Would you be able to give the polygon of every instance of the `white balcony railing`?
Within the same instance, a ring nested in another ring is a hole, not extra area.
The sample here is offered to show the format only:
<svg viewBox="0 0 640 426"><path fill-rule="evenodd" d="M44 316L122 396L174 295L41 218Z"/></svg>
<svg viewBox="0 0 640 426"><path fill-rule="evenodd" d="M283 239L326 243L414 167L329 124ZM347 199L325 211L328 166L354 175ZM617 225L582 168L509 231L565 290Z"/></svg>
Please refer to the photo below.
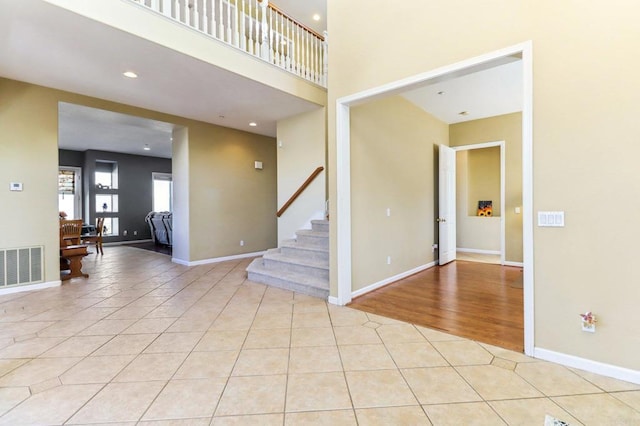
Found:
<svg viewBox="0 0 640 426"><path fill-rule="evenodd" d="M268 4L268 0L130 0L161 14L266 61L316 84L326 87L327 81L327 48L326 33L322 36L292 19L273 5Z"/></svg>

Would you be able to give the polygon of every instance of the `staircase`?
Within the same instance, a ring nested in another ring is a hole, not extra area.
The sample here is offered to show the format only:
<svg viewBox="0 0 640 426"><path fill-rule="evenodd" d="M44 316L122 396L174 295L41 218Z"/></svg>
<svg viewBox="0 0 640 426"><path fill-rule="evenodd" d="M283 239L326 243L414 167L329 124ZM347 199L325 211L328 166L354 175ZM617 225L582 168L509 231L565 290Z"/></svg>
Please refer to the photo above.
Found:
<svg viewBox="0 0 640 426"><path fill-rule="evenodd" d="M262 258L255 259L247 268L248 280L325 299L329 297L329 222L324 220L312 220L312 230L300 230L296 232L297 239L283 241L280 248L268 250Z"/></svg>

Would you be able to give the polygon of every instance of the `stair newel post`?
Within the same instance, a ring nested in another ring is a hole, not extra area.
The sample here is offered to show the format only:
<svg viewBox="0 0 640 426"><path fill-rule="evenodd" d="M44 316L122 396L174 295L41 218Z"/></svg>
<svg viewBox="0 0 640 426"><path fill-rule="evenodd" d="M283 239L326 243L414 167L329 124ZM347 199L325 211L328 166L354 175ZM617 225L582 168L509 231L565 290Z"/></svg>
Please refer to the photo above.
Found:
<svg viewBox="0 0 640 426"><path fill-rule="evenodd" d="M322 84L326 87L328 83L328 31L323 31L324 40L322 43Z"/></svg>
<svg viewBox="0 0 640 426"><path fill-rule="evenodd" d="M265 60L269 60L270 56L270 44L269 31L267 19L268 0L259 0L261 12L261 25L260 50L260 54L261 58Z"/></svg>

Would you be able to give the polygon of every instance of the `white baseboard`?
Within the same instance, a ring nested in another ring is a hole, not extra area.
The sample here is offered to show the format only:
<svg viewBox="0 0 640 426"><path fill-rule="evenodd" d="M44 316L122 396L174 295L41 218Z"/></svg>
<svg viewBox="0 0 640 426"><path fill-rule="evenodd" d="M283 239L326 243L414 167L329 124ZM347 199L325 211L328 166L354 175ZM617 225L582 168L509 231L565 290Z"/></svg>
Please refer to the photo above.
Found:
<svg viewBox="0 0 640 426"><path fill-rule="evenodd" d="M28 285L30 284L16 286L0 289L0 295L14 294L15 293L36 290L55 287L61 286L62 282L61 280L56 280L58 281L53 281L34 284Z"/></svg>
<svg viewBox="0 0 640 426"><path fill-rule="evenodd" d="M471 253L481 254L494 255L499 255L502 253L498 250L484 250L480 249L462 248L456 248L456 252Z"/></svg>
<svg viewBox="0 0 640 426"><path fill-rule="evenodd" d="M352 298L354 298L375 290L386 285L402 279L414 274L425 270L433 267L437 264L435 261L429 263L386 279L370 285L356 291L352 292Z"/></svg>
<svg viewBox="0 0 640 426"><path fill-rule="evenodd" d="M329 296L327 301L328 301L329 304L335 305L339 305L337 297Z"/></svg>
<svg viewBox="0 0 640 426"><path fill-rule="evenodd" d="M505 261L504 264L504 266L519 267L524 267L524 266L523 262L517 262Z"/></svg>
<svg viewBox="0 0 640 426"><path fill-rule="evenodd" d="M534 357L540 359L553 362L570 367L579 369L609 377L637 384L640 384L640 371L629 369L574 356L556 352L541 348L534 348Z"/></svg>
<svg viewBox="0 0 640 426"><path fill-rule="evenodd" d="M226 261L242 259L246 258L262 256L267 252L265 251L259 251L261 252L247 253L222 257L206 259L195 261L187 261L180 259L176 258L172 258L171 262L187 266L195 266L222 262Z"/></svg>

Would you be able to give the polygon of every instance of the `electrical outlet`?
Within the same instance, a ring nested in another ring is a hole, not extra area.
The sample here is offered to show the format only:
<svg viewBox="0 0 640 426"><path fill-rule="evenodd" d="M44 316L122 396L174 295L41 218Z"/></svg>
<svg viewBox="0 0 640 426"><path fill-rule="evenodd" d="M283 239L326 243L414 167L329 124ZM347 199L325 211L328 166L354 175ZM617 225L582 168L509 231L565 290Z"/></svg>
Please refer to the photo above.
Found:
<svg viewBox="0 0 640 426"><path fill-rule="evenodd" d="M391 263L391 256L388 256L387 259L387 264L390 265Z"/></svg>
<svg viewBox="0 0 640 426"><path fill-rule="evenodd" d="M138 230L134 231L134 236L137 236L138 235L138 231L136 231Z"/></svg>
<svg viewBox="0 0 640 426"><path fill-rule="evenodd" d="M432 252L436 252L434 251L438 249L438 244L432 244Z"/></svg>
<svg viewBox="0 0 640 426"><path fill-rule="evenodd" d="M244 246L244 240L240 240L240 246Z"/></svg>
<svg viewBox="0 0 640 426"><path fill-rule="evenodd" d="M123 236L127 236L128 235L128 231L126 230L123 231Z"/></svg>

